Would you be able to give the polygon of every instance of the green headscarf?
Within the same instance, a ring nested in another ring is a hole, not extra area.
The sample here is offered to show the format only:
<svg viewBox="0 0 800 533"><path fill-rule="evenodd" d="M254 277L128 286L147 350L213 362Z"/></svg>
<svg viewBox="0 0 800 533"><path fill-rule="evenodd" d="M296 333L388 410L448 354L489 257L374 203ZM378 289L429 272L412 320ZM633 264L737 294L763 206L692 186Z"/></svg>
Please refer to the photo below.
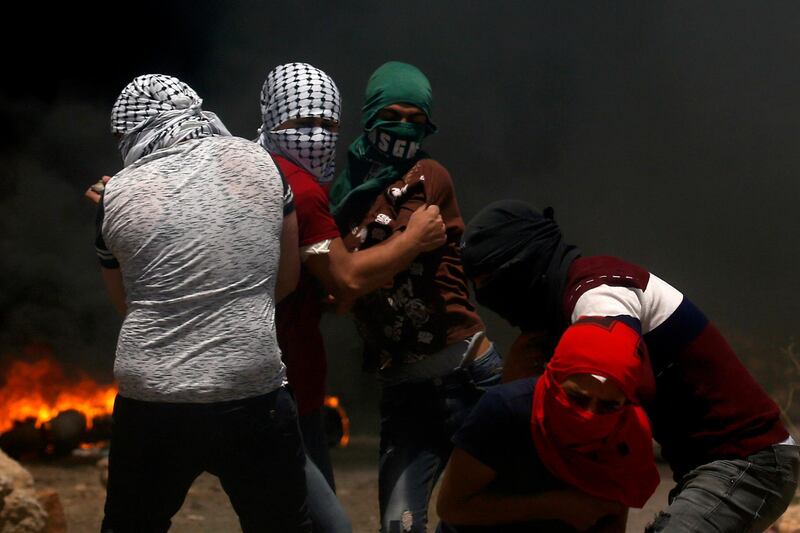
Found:
<svg viewBox="0 0 800 533"><path fill-rule="evenodd" d="M399 179L419 160L429 156L424 152L416 149L423 138L438 130L431 120L432 89L428 80L420 70L409 64L394 61L383 64L371 76L367 85L361 121L364 131L348 148L348 166L335 181L330 191L331 210L341 230L347 230L349 222L358 220L370 206L380 192L390 184ZM386 106L399 103L408 104L420 108L428 118L426 125L384 121L376 118L377 113ZM378 149L375 143L379 133L385 136L395 136L401 139L408 139L410 148L400 157L394 157Z"/></svg>

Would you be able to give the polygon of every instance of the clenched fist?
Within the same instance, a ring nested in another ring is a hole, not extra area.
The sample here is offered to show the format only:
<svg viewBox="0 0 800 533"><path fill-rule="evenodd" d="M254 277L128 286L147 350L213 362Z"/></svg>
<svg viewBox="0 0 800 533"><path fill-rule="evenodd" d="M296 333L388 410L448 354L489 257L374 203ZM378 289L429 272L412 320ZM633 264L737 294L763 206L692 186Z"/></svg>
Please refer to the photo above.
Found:
<svg viewBox="0 0 800 533"><path fill-rule="evenodd" d="M420 252L431 251L444 245L447 239L445 230L446 228L437 205L424 205L416 209L410 217L405 231L417 245Z"/></svg>

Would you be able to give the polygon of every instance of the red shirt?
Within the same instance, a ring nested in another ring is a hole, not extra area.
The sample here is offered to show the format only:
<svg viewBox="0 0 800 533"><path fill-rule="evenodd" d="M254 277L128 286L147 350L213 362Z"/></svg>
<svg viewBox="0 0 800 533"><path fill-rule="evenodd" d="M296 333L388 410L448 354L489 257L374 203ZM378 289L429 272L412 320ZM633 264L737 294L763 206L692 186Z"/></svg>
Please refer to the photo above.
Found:
<svg viewBox="0 0 800 533"><path fill-rule="evenodd" d="M276 312L276 329L283 360L287 367L287 376L297 399L299 415L305 415L321 407L324 401L327 364L323 339L319 328L324 294L318 282L303 266L297 289L278 304ZM310 173L281 156L273 156L293 192L299 232L299 246L304 247L329 239L339 238L338 228L329 210L327 194Z"/></svg>
<svg viewBox="0 0 800 533"><path fill-rule="evenodd" d="M697 466L717 459L742 458L787 438L788 433L780 420L779 408L754 379L713 324L695 305L676 289L642 268L613 257L597 256L576 259L570 268L564 298L565 310L572 322L583 316L611 316L638 327L647 346L655 380L655 394L642 396L643 405L651 420L655 439L661 444L663 456L670 464L677 479Z"/></svg>

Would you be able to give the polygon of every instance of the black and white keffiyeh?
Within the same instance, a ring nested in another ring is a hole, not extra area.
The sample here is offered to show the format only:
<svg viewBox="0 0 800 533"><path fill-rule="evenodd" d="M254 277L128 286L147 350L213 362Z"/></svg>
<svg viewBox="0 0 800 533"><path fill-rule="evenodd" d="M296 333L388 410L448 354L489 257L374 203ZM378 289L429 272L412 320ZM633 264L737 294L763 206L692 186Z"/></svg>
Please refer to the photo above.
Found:
<svg viewBox="0 0 800 533"><path fill-rule="evenodd" d="M202 100L192 88L175 77L158 74L149 74L137 77L123 89L112 108L111 117L111 132L124 134L119 144L125 167L156 150L170 146L180 141L214 135L231 135L216 114L201 110Z"/></svg>
<svg viewBox="0 0 800 533"><path fill-rule="evenodd" d="M339 134L320 127L304 127L275 130L282 124L289 120L300 118L324 118L338 122L341 104L339 91L333 80L322 71L306 63L289 63L277 67L270 71L262 88L261 100L262 125L259 131L259 143L270 152L287 158L314 175L319 182L330 182L335 176L335 145Z"/></svg>

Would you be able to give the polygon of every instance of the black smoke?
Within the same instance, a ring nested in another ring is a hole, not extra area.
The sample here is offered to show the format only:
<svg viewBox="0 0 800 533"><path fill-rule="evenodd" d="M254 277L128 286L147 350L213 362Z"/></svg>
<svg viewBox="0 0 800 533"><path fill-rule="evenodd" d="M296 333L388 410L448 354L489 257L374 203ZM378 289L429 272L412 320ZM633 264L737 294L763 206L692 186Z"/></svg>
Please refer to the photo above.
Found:
<svg viewBox="0 0 800 533"><path fill-rule="evenodd" d="M62 359L109 377L118 321L104 296L92 250L93 211L80 195L99 175L118 171L121 161L108 131L108 111L119 90L134 76L149 72L172 73L192 85L235 134L252 139L259 124L257 94L268 70L285 61L307 61L332 74L342 91L345 106L338 161L343 164L346 145L358 134L358 115L366 78L385 60L403 60L420 66L434 85L434 115L441 131L425 146L452 172L465 219L491 200L515 196L539 206L552 205L567 237L587 252L617 255L644 265L682 290L707 312L755 367L781 363L779 349L797 336L800 225L797 221L800 166L800 67L799 4L791 2L579 2L565 1L471 2L163 2L159 5L118 3L83 13L66 6L28 14L24 37L4 37L10 59L0 99L0 116L3 120L0 193L0 353L13 355L29 342L48 342ZM332 387L343 389L357 370L356 342L334 329L330 338L336 352ZM514 332L486 311L491 336L507 348Z"/></svg>

